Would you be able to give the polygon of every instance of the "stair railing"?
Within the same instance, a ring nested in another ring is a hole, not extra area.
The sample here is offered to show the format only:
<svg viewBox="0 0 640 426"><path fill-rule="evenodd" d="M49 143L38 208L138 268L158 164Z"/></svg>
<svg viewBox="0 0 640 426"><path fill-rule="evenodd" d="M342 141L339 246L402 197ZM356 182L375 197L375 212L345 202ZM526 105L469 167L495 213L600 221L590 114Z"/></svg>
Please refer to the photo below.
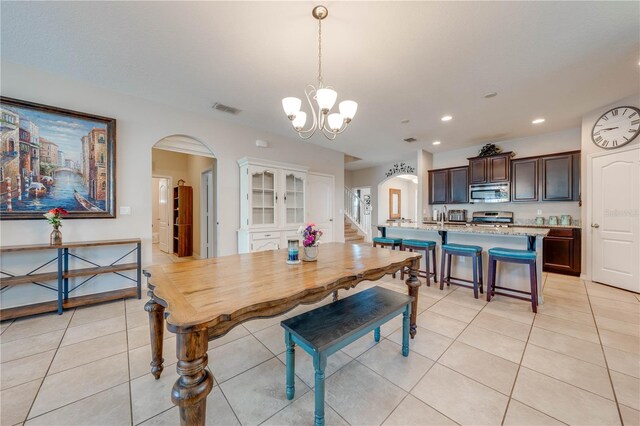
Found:
<svg viewBox="0 0 640 426"><path fill-rule="evenodd" d="M345 187L344 190L344 197L345 215L358 229L364 236L366 242L371 241L371 205L367 203L349 188Z"/></svg>

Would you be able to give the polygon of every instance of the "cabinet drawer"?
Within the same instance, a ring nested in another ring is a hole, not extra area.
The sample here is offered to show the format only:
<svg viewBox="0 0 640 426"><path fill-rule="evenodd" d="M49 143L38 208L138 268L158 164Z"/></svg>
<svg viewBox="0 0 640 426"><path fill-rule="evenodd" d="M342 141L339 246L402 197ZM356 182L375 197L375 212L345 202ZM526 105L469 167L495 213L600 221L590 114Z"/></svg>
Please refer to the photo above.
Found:
<svg viewBox="0 0 640 426"><path fill-rule="evenodd" d="M276 231L271 231L273 232L261 232L251 233L251 241L270 239L275 239L279 240L280 236L280 232Z"/></svg>
<svg viewBox="0 0 640 426"><path fill-rule="evenodd" d="M269 239L257 240L251 243L251 252L257 252L271 250L278 250L280 247L280 238L276 239Z"/></svg>
<svg viewBox="0 0 640 426"><path fill-rule="evenodd" d="M548 235L550 237L562 237L573 238L574 234L574 230L571 228L550 228L550 231Z"/></svg>

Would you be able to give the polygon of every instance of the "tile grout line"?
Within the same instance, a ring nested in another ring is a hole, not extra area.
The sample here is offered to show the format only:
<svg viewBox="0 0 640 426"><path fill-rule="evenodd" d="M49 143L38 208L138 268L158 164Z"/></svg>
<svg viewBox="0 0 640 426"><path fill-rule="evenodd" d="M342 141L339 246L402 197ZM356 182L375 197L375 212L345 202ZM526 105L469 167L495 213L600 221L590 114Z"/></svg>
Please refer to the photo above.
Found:
<svg viewBox="0 0 640 426"><path fill-rule="evenodd" d="M130 414L131 425L133 425L133 403L132 399L133 399L131 383L132 381L131 374L131 370L130 355L128 334L129 330L127 319L127 314L128 310L126 304L123 298L123 302L125 314L125 331L127 362L127 374L128 380L127 382L128 386Z"/></svg>
<svg viewBox="0 0 640 426"><path fill-rule="evenodd" d="M74 308L70 315L69 321L65 327L64 332L52 358L39 386L37 391L30 405L24 420L23 421L24 424L28 420L36 400L47 377L49 371L62 342L63 341L72 319L75 314L76 308ZM64 315L64 312L61 314Z"/></svg>
<svg viewBox="0 0 640 426"><path fill-rule="evenodd" d="M624 422L620 408L620 403L618 402L616 390L613 381L610 368L609 368L606 354L600 333L591 302L590 296L589 296L585 280L580 280L587 291L587 296L593 319L595 324L598 337L600 343L600 347L604 360L607 373L613 394L616 407L621 424L624 425Z"/></svg>
<svg viewBox="0 0 640 426"><path fill-rule="evenodd" d="M433 367L434 365L438 364L439 359L446 353L457 340L460 335L466 330L471 323L480 313L486 307L486 303L476 314L473 319L469 322L455 338L444 336L452 340L451 342L438 357L433 363L401 400L399 404L389 413L382 423L386 421L404 401L409 394L446 418L459 425L459 423L427 403L412 393L415 388L425 377ZM441 301L447 298L451 294L459 289L460 287L450 291L426 309L423 313L427 311ZM417 317L416 319L416 326L417 324ZM451 317L445 316L449 318ZM447 368L449 367L443 366ZM433 332L439 334L439 333Z"/></svg>
<svg viewBox="0 0 640 426"><path fill-rule="evenodd" d="M534 317L531 323L528 336L521 356L511 389L506 407L501 424L504 424L508 411L510 405L512 400L514 400L540 413L560 422L560 423L567 424L546 413L528 405L518 400L513 398L513 392L515 388L521 368L523 367L522 364L527 348L529 344L530 336L533 330L536 318L539 313L534 313ZM543 298L544 296L544 288L546 285L548 277L548 273L544 279L542 289Z"/></svg>

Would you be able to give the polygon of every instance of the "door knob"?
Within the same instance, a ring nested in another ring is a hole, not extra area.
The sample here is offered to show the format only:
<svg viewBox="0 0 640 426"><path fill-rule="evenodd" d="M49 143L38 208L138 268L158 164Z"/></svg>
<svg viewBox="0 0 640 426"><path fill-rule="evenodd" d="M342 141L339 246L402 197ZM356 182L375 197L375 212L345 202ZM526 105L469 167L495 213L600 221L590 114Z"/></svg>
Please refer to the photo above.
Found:
<svg viewBox="0 0 640 426"><path fill-rule="evenodd" d="M592 224L591 227L594 228L599 228L599 224L595 223L597 224Z"/></svg>

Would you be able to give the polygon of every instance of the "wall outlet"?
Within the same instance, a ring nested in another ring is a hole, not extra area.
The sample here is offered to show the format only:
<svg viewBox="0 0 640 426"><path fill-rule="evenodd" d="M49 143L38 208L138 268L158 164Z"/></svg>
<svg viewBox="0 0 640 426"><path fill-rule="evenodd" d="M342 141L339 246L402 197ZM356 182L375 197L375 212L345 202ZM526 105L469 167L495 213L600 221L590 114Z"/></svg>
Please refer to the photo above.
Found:
<svg viewBox="0 0 640 426"><path fill-rule="evenodd" d="M120 216L121 215L131 215L131 207L127 206L121 206L119 209Z"/></svg>
<svg viewBox="0 0 640 426"><path fill-rule="evenodd" d="M538 209L537 211L537 215L539 216L542 215L542 209Z"/></svg>

